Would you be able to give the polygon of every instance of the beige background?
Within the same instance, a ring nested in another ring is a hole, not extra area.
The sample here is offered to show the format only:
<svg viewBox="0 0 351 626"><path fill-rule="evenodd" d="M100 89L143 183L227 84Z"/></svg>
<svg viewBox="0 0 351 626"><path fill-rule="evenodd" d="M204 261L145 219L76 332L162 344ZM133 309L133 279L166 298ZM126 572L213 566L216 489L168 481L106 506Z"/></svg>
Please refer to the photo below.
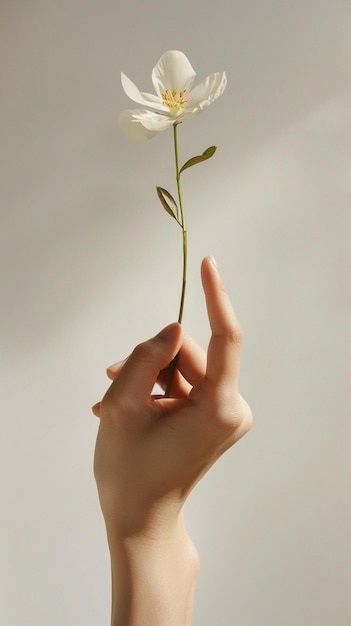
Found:
<svg viewBox="0 0 351 626"><path fill-rule="evenodd" d="M120 86L121 69L144 90L151 90L151 69L167 48L186 52L201 79L212 71L228 71L228 87L222 98L208 111L179 129L182 161L214 143L220 147L213 160L184 174L184 194L188 218L190 254L189 287L184 327L206 346L208 329L199 279L199 261L210 252L217 257L246 334L241 383L256 417L252 433L224 456L193 494L187 508L187 525L200 552L202 568L196 596L194 626L348 626L351 620L350 487L350 340L351 4L346 0L300 0L135 1L99 0L2 0L0 4L1 128L1 390L2 421L0 445L1 515L0 623L9 626L95 626L109 623L110 581L106 541L91 469L97 423L89 408L106 389L105 368L176 317L180 281L181 243L177 225L162 211L154 192L155 183L174 190L171 133L164 133L146 144L132 144L117 131L117 113L130 105Z"/></svg>

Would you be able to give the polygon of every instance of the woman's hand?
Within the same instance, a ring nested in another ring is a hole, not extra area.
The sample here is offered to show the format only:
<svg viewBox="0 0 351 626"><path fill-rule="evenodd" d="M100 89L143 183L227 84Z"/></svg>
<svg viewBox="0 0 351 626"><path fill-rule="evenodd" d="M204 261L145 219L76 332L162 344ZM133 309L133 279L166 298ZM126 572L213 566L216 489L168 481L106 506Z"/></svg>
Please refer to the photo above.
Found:
<svg viewBox="0 0 351 626"><path fill-rule="evenodd" d="M128 359L109 368L108 372L113 381L102 401L93 407L93 411L100 419L94 466L100 501L106 524L112 558L120 562L121 546L138 545L137 553L144 554L142 546L162 546L166 553L170 546L176 555L195 555L182 525L182 510L186 498L193 487L218 458L250 429L252 418L251 410L239 393L238 386L242 332L214 261L207 257L202 263L202 280L212 334L206 355L191 338L183 334L181 326L175 323L168 326L153 338L137 346ZM178 353L177 368L170 399L152 395L155 382L166 388L169 364ZM191 624L186 621L167 621L163 616L158 624ZM137 625L139 622L114 622Z"/></svg>

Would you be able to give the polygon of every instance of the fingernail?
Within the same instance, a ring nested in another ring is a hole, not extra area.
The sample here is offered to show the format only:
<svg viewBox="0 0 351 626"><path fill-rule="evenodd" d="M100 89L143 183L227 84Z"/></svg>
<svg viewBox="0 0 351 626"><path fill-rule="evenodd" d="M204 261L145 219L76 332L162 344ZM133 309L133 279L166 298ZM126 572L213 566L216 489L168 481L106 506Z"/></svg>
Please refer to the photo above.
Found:
<svg viewBox="0 0 351 626"><path fill-rule="evenodd" d="M179 335L179 326L181 326L177 323L172 323L159 332L156 336L157 338L166 343L174 343L174 342Z"/></svg>
<svg viewBox="0 0 351 626"><path fill-rule="evenodd" d="M95 403L91 408L92 411L95 416L98 416L99 411L101 403L102 402L97 402L99 403Z"/></svg>
<svg viewBox="0 0 351 626"><path fill-rule="evenodd" d="M107 374L113 374L117 371L116 370L120 369L125 362L125 359L122 360L108 366L106 369Z"/></svg>
<svg viewBox="0 0 351 626"><path fill-rule="evenodd" d="M219 270L217 262L213 255L212 254L209 258L212 265L217 271Z"/></svg>

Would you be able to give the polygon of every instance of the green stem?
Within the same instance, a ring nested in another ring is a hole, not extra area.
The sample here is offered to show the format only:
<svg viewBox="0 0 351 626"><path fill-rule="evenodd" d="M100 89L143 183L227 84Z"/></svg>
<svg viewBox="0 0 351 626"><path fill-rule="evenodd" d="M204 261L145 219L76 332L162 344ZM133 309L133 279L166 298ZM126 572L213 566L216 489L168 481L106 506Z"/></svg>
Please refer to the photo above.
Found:
<svg viewBox="0 0 351 626"><path fill-rule="evenodd" d="M185 225L184 213L180 180L179 156L178 151L178 142L177 129L178 125L176 122L173 126L174 149L176 172L176 178L179 204L180 214L180 224L182 229L183 249L183 263L182 286L179 310L178 319L178 323L181 324L182 322L184 306L187 275L187 233ZM170 364L169 369L169 376L165 393L165 397L170 397L178 356L177 354Z"/></svg>

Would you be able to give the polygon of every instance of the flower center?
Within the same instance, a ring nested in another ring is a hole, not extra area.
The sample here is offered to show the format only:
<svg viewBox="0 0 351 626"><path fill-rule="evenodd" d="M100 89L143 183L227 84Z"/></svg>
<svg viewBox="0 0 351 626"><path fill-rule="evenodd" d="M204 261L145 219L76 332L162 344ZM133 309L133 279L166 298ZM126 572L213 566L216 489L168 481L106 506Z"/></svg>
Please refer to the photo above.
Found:
<svg viewBox="0 0 351 626"><path fill-rule="evenodd" d="M162 95L163 105L167 106L172 114L176 114L182 109L184 108L187 101L183 98L186 91L186 88L182 91L178 92L178 89L174 89L171 92L168 88Z"/></svg>

